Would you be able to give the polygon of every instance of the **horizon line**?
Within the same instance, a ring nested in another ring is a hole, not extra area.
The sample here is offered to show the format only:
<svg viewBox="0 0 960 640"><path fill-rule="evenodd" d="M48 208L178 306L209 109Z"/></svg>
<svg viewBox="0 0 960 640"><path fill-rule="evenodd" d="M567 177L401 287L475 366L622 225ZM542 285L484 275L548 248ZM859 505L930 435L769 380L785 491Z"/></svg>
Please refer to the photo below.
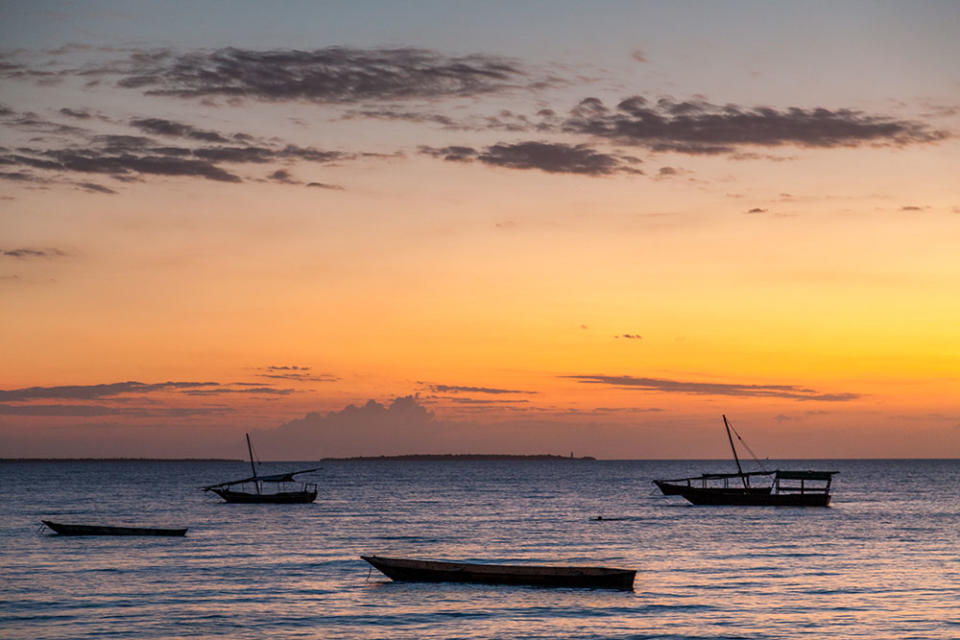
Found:
<svg viewBox="0 0 960 640"><path fill-rule="evenodd" d="M365 462L406 460L413 462L448 461L487 461L533 459L561 460L585 462L730 462L730 458L600 458L593 456L572 457L555 454L393 454L370 456L328 457L312 459L292 459L258 460L259 463L342 462L354 461ZM0 463L27 462L235 462L250 463L244 458L211 458L205 457L189 458L127 457L0 457ZM767 458L762 462L803 460L846 461L900 461L915 460L960 461L960 457L854 457L838 458L816 457L799 457L795 458ZM490 458L485 460L479 458Z"/></svg>

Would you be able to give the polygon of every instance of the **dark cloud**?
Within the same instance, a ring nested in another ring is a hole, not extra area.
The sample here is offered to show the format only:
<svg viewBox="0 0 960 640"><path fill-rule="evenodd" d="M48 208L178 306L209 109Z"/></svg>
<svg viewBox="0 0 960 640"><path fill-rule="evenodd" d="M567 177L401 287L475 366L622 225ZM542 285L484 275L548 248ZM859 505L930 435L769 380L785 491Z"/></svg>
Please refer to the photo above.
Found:
<svg viewBox="0 0 960 640"><path fill-rule="evenodd" d="M523 142L514 144L499 144L491 146L478 156L478 161L491 165L517 169L537 169L551 173L569 173L596 176L618 173L642 173L629 165L641 162L637 158L599 152L586 145L570 145L561 143Z"/></svg>
<svg viewBox="0 0 960 640"><path fill-rule="evenodd" d="M65 116L77 119L85 120L90 119L93 117L88 111L84 110L78 110L67 108L59 108L59 113Z"/></svg>
<svg viewBox="0 0 960 640"><path fill-rule="evenodd" d="M507 110L502 110L494 116L469 115L458 119L432 112L379 108L377 109L356 109L347 111L340 119L347 120L366 118L439 125L447 130L474 131L542 132L555 132L562 121L556 117L555 112L549 109L542 109L536 112L537 119Z"/></svg>
<svg viewBox="0 0 960 640"><path fill-rule="evenodd" d="M340 380L339 377L327 374L314 374L311 367L291 365L271 365L273 366L262 367L257 370L264 372L257 375L260 377L289 380L303 382L335 382Z"/></svg>
<svg viewBox="0 0 960 640"><path fill-rule="evenodd" d="M754 207L745 212L748 214L759 214L766 213L767 209L756 207Z"/></svg>
<svg viewBox="0 0 960 640"><path fill-rule="evenodd" d="M224 182L239 183L243 179L223 168L218 164L266 163L292 159L321 163L326 163L349 157L345 154L289 145L279 148L251 147L204 147L195 149L171 147L150 147L148 139L125 136L98 137L93 146L82 148L73 147L31 151L26 153L0 155L0 165L15 165L48 171L103 174L122 180L136 179L145 176L163 176L192 177ZM10 180L42 182L47 180L26 171L4 172L0 177ZM94 189L102 191L106 186Z"/></svg>
<svg viewBox="0 0 960 640"><path fill-rule="evenodd" d="M507 110L503 110L497 115L483 118L480 124L470 126L464 128L471 128L515 132L540 131L548 131L552 130L551 118L547 116L540 116L544 119L538 123L533 122L526 116L522 114L517 114Z"/></svg>
<svg viewBox="0 0 960 640"><path fill-rule="evenodd" d="M65 257L67 253L59 249L46 249L24 248L17 248L19 249L0 250L0 256L22 259L39 258L50 258Z"/></svg>
<svg viewBox="0 0 960 640"><path fill-rule="evenodd" d="M0 116L4 117L3 124L9 128L22 130L31 133L35 133L70 136L86 134L88 130L84 128L68 125L51 120L32 112L17 113L10 109L5 108L0 111Z"/></svg>
<svg viewBox="0 0 960 640"><path fill-rule="evenodd" d="M69 184L91 192L115 193L113 188L87 180L77 180L77 174L100 174L125 182L139 181L152 176L186 177L233 183L243 182L243 178L221 165L232 164L256 164L308 162L325 164L374 155L370 154L351 154L286 143L277 140L259 141L252 136L240 133L229 135L202 129L186 123L157 118L132 118L128 123L143 133L183 140L182 145L161 145L152 137L125 133L95 134L78 128L57 129L61 133L69 134L69 140L45 144L45 140L34 140L34 147L0 148L0 165L12 170L0 172L0 180L23 183L50 184ZM45 121L31 114L14 114L13 118L4 123L8 125L40 127ZM287 169L277 169L271 176L274 181L292 185L303 183L289 177ZM49 123L48 129L57 125Z"/></svg>
<svg viewBox="0 0 960 640"><path fill-rule="evenodd" d="M49 181L28 171L14 171L12 172L0 172L0 180L6 180L11 182L26 183L32 183L45 184ZM0 164L2 164L2 160L0 160Z"/></svg>
<svg viewBox="0 0 960 640"><path fill-rule="evenodd" d="M822 394L812 389L790 385L752 385L696 382L626 376L586 375L562 376L586 384L596 384L607 385L625 389L699 395L713 395L743 397L773 397L800 400L807 400L837 402L856 400L861 395L852 393L830 394Z"/></svg>
<svg viewBox="0 0 960 640"><path fill-rule="evenodd" d="M529 391L497 388L469 386L447 385L430 385L430 389L437 393L472 393L497 394L506 394L533 393Z"/></svg>
<svg viewBox="0 0 960 640"><path fill-rule="evenodd" d="M143 119L131 119L130 124L134 127L150 134L192 139L207 142L224 143L229 140L217 132L198 129L190 125L159 118L145 118Z"/></svg>
<svg viewBox="0 0 960 640"><path fill-rule="evenodd" d="M344 120L350 120L362 118L377 119L396 121L405 121L423 124L437 124L449 128L463 128L451 118L441 114L412 111L405 111L386 109L357 109L348 111L340 118Z"/></svg>
<svg viewBox="0 0 960 640"><path fill-rule="evenodd" d="M437 148L426 146L420 146L418 149L421 154L428 155L432 157L449 161L465 162L474 160L479 155L478 151L470 147L453 145L448 147Z"/></svg>
<svg viewBox="0 0 960 640"><path fill-rule="evenodd" d="M276 152L278 158L295 159L308 161L318 163L329 163L344 159L351 159L357 156L334 151L327 151L321 150L311 147L302 147L295 145L287 145L280 149ZM363 154L367 156L374 156L379 157L377 154Z"/></svg>
<svg viewBox="0 0 960 640"><path fill-rule="evenodd" d="M248 163L262 164L271 162L277 159L279 151L267 147L251 146L217 146L199 148L189 151L193 155L206 161L243 164Z"/></svg>
<svg viewBox="0 0 960 640"><path fill-rule="evenodd" d="M21 148L22 153L4 155L0 155L0 165L17 165L24 166L35 169L48 170L57 170L62 168L61 164L55 161L41 158L25 154L39 154L43 152L30 149ZM31 180L44 180L28 173Z"/></svg>
<svg viewBox="0 0 960 640"><path fill-rule="evenodd" d="M0 165L17 166L64 173L89 173L109 175L118 179L133 179L143 175L180 176L200 177L216 181L239 182L240 178L204 159L181 157L191 151L166 148L152 149L153 141L149 138L125 135L99 135L85 139L83 143L46 149L20 148L17 153L0 154Z"/></svg>
<svg viewBox="0 0 960 640"><path fill-rule="evenodd" d="M915 212L924 210L924 207L913 205L908 205L900 207L900 211L909 212Z"/></svg>
<svg viewBox="0 0 960 640"><path fill-rule="evenodd" d="M52 158L60 170L70 172L107 174L116 177L129 177L138 175L198 177L216 181L236 183L242 182L241 178L206 160L174 157L149 153L136 154L130 153L114 153L102 150L57 149L44 152L45 157Z"/></svg>
<svg viewBox="0 0 960 640"><path fill-rule="evenodd" d="M76 183L76 186L84 190L92 192L110 194L116 194L116 191L105 186L94 183L85 182L83 183Z"/></svg>
<svg viewBox="0 0 960 640"><path fill-rule="evenodd" d="M619 335L613 336L618 339L621 338L631 340L642 340L642 335L636 334L625 333Z"/></svg>
<svg viewBox="0 0 960 640"><path fill-rule="evenodd" d="M283 169L279 169L270 174L267 178L273 181L285 184L301 184L301 182L294 179L290 173Z"/></svg>
<svg viewBox="0 0 960 640"><path fill-rule="evenodd" d="M310 182L305 185L308 187L315 188L319 188L329 190L344 190L344 187L338 185L316 182Z"/></svg>
<svg viewBox="0 0 960 640"><path fill-rule="evenodd" d="M786 162L796 160L798 156L786 156L770 154L764 154L752 152L738 152L729 154L728 160L742 161L765 160L773 162Z"/></svg>
<svg viewBox="0 0 960 640"><path fill-rule="evenodd" d="M295 392L293 389L283 389L271 387L238 385L241 388L224 387L220 386L213 388L197 388L184 390L183 393L187 395L198 396L207 396L227 394L273 395L288 395Z"/></svg>
<svg viewBox="0 0 960 640"><path fill-rule="evenodd" d="M323 374L316 375L310 374L302 374L291 373L287 374L261 374L261 377L276 379L281 379L302 382L336 382L340 380L340 378L336 376Z"/></svg>
<svg viewBox="0 0 960 640"><path fill-rule="evenodd" d="M150 147L154 145L154 141L150 137L119 134L107 134L92 137L91 141L104 151L114 153L132 153L145 151Z"/></svg>
<svg viewBox="0 0 960 640"><path fill-rule="evenodd" d="M481 151L466 146L451 146L440 148L422 146L418 150L423 154L449 161L466 162L475 160L489 165L515 169L536 169L550 173L564 173L594 176L601 176L619 173L641 174L643 172L631 166L640 162L636 157L599 152L587 145L575 145L534 141L516 143L503 143L490 146Z"/></svg>
<svg viewBox="0 0 960 640"><path fill-rule="evenodd" d="M504 405L511 405L527 403L531 401L524 399L492 399L461 397L445 397L442 401L460 405L483 406L495 406L502 409Z"/></svg>
<svg viewBox="0 0 960 640"><path fill-rule="evenodd" d="M0 390L0 402L12 402L27 401L39 399L57 399L86 400L111 397L122 395L150 393L160 391L178 391L216 387L220 384L215 382L183 382L171 381L151 384L132 381L93 385L73 385L49 387L36 387L8 390Z"/></svg>
<svg viewBox="0 0 960 640"><path fill-rule="evenodd" d="M235 163L239 164L248 163L259 164L291 159L322 163L329 163L334 161L357 157L351 155L333 151L325 151L310 147L301 147L294 145L286 145L282 147L271 147L247 145L241 146L214 146L204 147L188 150L195 157L212 162Z"/></svg>
<svg viewBox="0 0 960 640"><path fill-rule="evenodd" d="M179 53L168 50L134 52L127 60L115 62L87 73L120 76L119 86L143 91L148 94L192 98L254 99L268 101L307 101L323 103L353 103L370 100L398 100L469 96L497 92L530 83L524 71L515 63L495 56L475 55L452 57L436 52L415 48L369 49L330 47L309 51L287 50L251 50L235 48Z"/></svg>
<svg viewBox="0 0 960 640"><path fill-rule="evenodd" d="M36 416L53 417L83 417L120 416L144 418L159 417L184 418L200 416L219 415L231 412L232 408L220 407L184 408L132 407L112 407L100 405L73 405L51 404L42 405L34 404L18 405L0 404L0 415Z"/></svg>
<svg viewBox="0 0 960 640"><path fill-rule="evenodd" d="M0 116L3 126L10 129L17 130L30 134L40 134L41 138L51 136L68 136L90 135L90 130L86 128L62 123L32 111L19 112L4 105L0 105ZM93 116L85 111L74 110L67 108L59 109L59 114L76 120L87 120Z"/></svg>
<svg viewBox="0 0 960 640"><path fill-rule="evenodd" d="M634 96L621 101L612 111L596 98L586 98L572 110L562 126L564 131L614 140L619 143L642 146L655 151L670 151L692 154L730 153L745 145L767 146L794 145L804 147L851 147L866 144L904 145L940 141L948 136L945 132L932 130L923 123L870 114L848 109L831 110L822 108L809 109L791 108L779 110L766 107L720 106L697 100L679 102L668 98L652 102L641 96Z"/></svg>

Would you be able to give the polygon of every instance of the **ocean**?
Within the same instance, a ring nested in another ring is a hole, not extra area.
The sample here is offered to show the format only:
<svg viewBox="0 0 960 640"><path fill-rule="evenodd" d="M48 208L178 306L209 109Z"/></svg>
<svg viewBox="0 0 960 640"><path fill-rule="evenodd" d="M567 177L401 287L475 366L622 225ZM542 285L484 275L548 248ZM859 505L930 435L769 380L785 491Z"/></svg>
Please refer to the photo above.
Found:
<svg viewBox="0 0 960 640"><path fill-rule="evenodd" d="M507 460L503 461L327 461L311 476L321 487L316 503L305 505L229 505L198 487L246 475L246 462L154 461L0 462L0 637L9 639L336 638L551 638L745 638L959 638L960 627L960 460L875 460L791 461L785 468L836 470L831 508L698 507L658 493L651 479L731 471L730 461ZM391 581L358 558L368 554L503 563L595 565L638 569L634 592ZM64 537L37 532L41 520L190 527L185 538ZM298 468L301 463L264 463L264 474Z"/></svg>

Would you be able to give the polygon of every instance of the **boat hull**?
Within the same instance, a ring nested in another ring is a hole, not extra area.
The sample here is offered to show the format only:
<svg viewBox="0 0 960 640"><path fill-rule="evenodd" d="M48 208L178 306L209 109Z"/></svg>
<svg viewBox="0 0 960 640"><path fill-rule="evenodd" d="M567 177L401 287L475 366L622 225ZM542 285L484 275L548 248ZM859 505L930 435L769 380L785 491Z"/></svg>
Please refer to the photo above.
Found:
<svg viewBox="0 0 960 640"><path fill-rule="evenodd" d="M694 505L733 506L780 506L803 507L825 507L829 505L830 495L825 493L773 493L768 490L764 492L759 492L754 490L732 489L691 488L683 487L683 490L676 493Z"/></svg>
<svg viewBox="0 0 960 640"><path fill-rule="evenodd" d="M431 561L370 556L360 557L392 579L398 581L439 582L460 582L557 587L598 588L632 590L636 572L632 570L597 567L570 567L515 565L496 565Z"/></svg>
<svg viewBox="0 0 960 640"><path fill-rule="evenodd" d="M317 491L299 491L270 493L260 494L214 488L209 490L214 492L229 503L286 504L300 504L313 502L317 496Z"/></svg>
<svg viewBox="0 0 960 640"><path fill-rule="evenodd" d="M43 524L60 535L87 536L184 536L188 528L170 529L95 525L67 524L41 520Z"/></svg>
<svg viewBox="0 0 960 640"><path fill-rule="evenodd" d="M693 491L719 492L744 493L751 495L763 496L771 493L772 486L741 488L726 488L722 489L718 488L697 488L687 484L672 483L668 481L655 480L654 483L661 491L664 496L677 495L683 496L686 493Z"/></svg>

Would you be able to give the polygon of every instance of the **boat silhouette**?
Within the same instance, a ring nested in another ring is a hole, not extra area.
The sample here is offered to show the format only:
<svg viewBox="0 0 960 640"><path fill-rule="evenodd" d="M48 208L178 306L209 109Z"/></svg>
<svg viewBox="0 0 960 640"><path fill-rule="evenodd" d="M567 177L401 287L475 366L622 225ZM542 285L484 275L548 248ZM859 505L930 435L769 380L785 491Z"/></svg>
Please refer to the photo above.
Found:
<svg viewBox="0 0 960 640"><path fill-rule="evenodd" d="M318 490L315 483L296 482L295 476L317 470L319 468L313 468L272 475L259 475L256 468L249 434L245 434L253 476L203 487L203 491L211 491L230 503L257 503L280 504L311 503L316 499ZM292 490L287 486L292 483L296 485Z"/></svg>
<svg viewBox="0 0 960 640"><path fill-rule="evenodd" d="M767 506L828 506L831 498L830 489L832 478L836 471L782 470L743 472L731 433L732 428L724 415L723 420L729 442L737 468L737 473L716 473L670 480L653 480L654 484L667 496L679 495L695 505ZM743 441L738 432L737 439Z"/></svg>

